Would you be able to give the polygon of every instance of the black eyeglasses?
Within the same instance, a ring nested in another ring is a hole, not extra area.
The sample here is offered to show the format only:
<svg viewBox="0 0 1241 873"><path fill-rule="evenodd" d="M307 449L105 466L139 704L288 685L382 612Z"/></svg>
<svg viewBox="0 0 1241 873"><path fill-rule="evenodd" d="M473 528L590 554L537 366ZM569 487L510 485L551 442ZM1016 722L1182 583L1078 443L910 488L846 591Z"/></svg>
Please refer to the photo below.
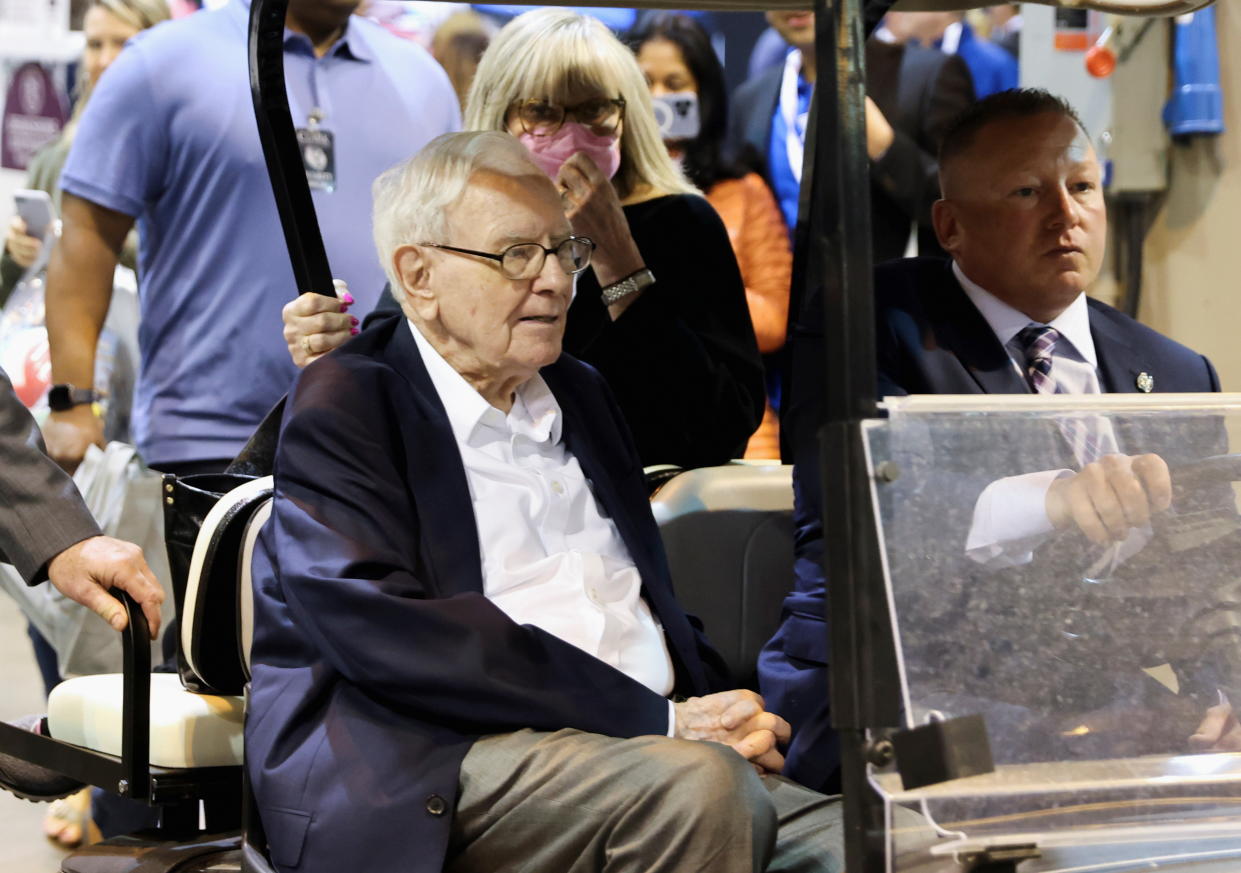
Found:
<svg viewBox="0 0 1241 873"><path fill-rule="evenodd" d="M489 253L440 244L426 243L422 245L460 254L485 258L500 262L501 273L510 280L524 280L533 278L541 273L548 254L555 254L563 270L570 275L581 273L589 266L592 253L596 245L590 238L571 235L555 246L548 248L536 243L520 243L510 246L499 253Z"/></svg>
<svg viewBox="0 0 1241 873"><path fill-rule="evenodd" d="M604 98L600 97L572 106L563 106L544 99L533 99L517 102L512 108L523 130L527 133L537 136L548 136L557 132L568 117L591 128L596 135L609 136L615 133L623 118L626 104L623 98Z"/></svg>

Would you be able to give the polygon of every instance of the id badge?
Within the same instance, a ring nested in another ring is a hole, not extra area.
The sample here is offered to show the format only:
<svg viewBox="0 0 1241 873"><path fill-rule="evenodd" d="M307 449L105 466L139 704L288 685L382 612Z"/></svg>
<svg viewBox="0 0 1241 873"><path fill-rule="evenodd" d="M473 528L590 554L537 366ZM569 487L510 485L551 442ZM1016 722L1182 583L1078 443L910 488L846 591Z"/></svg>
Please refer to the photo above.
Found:
<svg viewBox="0 0 1241 873"><path fill-rule="evenodd" d="M315 127L297 129L296 134L310 190L334 191L335 186L334 136L331 131Z"/></svg>

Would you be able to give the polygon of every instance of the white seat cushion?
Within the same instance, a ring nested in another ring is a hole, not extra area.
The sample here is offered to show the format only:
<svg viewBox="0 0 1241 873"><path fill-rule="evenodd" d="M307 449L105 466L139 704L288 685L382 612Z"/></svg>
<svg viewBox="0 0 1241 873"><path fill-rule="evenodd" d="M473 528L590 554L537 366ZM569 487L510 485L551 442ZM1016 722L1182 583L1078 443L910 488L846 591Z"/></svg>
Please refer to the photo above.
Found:
<svg viewBox="0 0 1241 873"><path fill-rule="evenodd" d="M159 767L178 768L241 765L243 749L244 699L239 696L220 696L196 694L185 690L176 674L160 673L150 675L150 765ZM48 726L53 738L116 756L121 756L123 675L103 674L72 679L59 684L48 699Z"/></svg>

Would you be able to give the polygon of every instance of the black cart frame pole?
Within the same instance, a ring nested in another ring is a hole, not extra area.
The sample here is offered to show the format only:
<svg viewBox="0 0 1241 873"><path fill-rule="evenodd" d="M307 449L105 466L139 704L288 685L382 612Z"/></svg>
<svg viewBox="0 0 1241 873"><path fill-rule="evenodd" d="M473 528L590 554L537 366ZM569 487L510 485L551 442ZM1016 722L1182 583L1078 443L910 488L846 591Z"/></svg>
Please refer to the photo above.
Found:
<svg viewBox="0 0 1241 873"><path fill-rule="evenodd" d="M869 171L865 122L865 26L882 15L892 3L872 0L863 13L862 0L816 0L817 83L807 151L809 198L803 197L809 211L803 294L819 289L822 301L827 395L826 418L820 431L825 563L829 592L832 716L841 739L846 865L850 873L877 873L884 869L884 818L881 800L867 782L870 728L896 725L899 714L896 678L867 466L863 449L861 422L877 415Z"/></svg>
<svg viewBox="0 0 1241 873"><path fill-rule="evenodd" d="M248 54L251 91L259 135L295 279L294 296L306 292L334 295L332 277L296 136L285 87L283 41L288 0L253 0L249 18Z"/></svg>

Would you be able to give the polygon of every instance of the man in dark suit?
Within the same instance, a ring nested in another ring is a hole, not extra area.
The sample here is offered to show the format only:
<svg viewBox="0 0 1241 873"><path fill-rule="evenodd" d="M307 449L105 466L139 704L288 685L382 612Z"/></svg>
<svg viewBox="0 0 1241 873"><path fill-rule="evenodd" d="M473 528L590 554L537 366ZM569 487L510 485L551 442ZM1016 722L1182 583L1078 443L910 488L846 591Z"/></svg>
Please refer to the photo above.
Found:
<svg viewBox="0 0 1241 873"><path fill-rule="evenodd" d="M66 596L92 610L117 630L123 630L127 621L123 606L106 591L114 587L127 591L141 606L153 635L158 633L163 592L137 546L102 535L71 479L45 453L37 424L14 393L8 376L0 369L0 517L0 561L14 564L20 575L31 585L47 580ZM0 754L0 787L33 800L51 800L80 789L81 785L42 769ZM34 727L34 721L22 723Z"/></svg>
<svg viewBox="0 0 1241 873"><path fill-rule="evenodd" d="M891 12L885 18L885 36L892 36L892 41L935 48L946 54L960 56L968 66L974 83L976 95L981 98L1000 91L1019 87L1019 68L1017 60L1009 51L977 35L962 12Z"/></svg>
<svg viewBox="0 0 1241 873"><path fill-rule="evenodd" d="M618 408L598 373L560 352L574 275L588 266L593 243L572 234L556 189L515 139L497 131L445 135L377 181L374 222L377 247L403 310L303 370L286 411L276 463L274 510L256 549L254 668L246 741L250 773L275 865L282 871L574 870L757 871L796 855L799 870L839 870L836 802L774 775L784 763L775 746L789 731L752 691L728 690L721 660L675 600L636 452Z"/></svg>
<svg viewBox="0 0 1241 873"><path fill-rule="evenodd" d="M1207 359L1085 295L1101 267L1107 235L1100 164L1073 110L1060 99L1041 91L1008 91L978 102L947 134L939 156L944 197L933 207L936 233L953 262L916 258L881 266L875 275L879 395L961 393L1218 392L1218 377ZM790 721L794 729L786 773L814 788L828 783L839 761L827 703L827 637L817 433L823 417L822 301L808 294L804 310L796 315L806 335L787 420L796 467L797 581L785 604L783 624L760 656L760 684L767 704ZM1116 447L1071 475L1036 471L1022 503L992 492L991 497L1008 515L977 548L998 560L1017 543L1010 533L1045 541L1060 530L1076 528L1096 543L1118 542L1169 504L1170 487L1167 463L1158 454L1124 455Z"/></svg>
<svg viewBox="0 0 1241 873"><path fill-rule="evenodd" d="M939 194L935 155L946 127L974 100L973 82L964 62L932 50L886 43L873 37L866 44L867 88L867 151L871 159L873 248L875 263L905 255L912 227L917 225L920 254L942 253L931 230L930 207ZM807 11L769 11L767 19L793 49L784 62L740 86L731 102L728 144L734 155L755 165L777 197L791 235L796 224L805 124L816 74L814 56L814 13Z"/></svg>
<svg viewBox="0 0 1241 873"><path fill-rule="evenodd" d="M118 631L126 627L126 614L118 600L105 592L114 586L128 592L142 607L153 636L158 632L163 591L136 545L103 536L69 476L46 456L37 424L14 393L7 375L0 369L0 457L5 458L0 470L0 561L14 564L20 575L31 585L47 580L68 597L94 611Z"/></svg>

